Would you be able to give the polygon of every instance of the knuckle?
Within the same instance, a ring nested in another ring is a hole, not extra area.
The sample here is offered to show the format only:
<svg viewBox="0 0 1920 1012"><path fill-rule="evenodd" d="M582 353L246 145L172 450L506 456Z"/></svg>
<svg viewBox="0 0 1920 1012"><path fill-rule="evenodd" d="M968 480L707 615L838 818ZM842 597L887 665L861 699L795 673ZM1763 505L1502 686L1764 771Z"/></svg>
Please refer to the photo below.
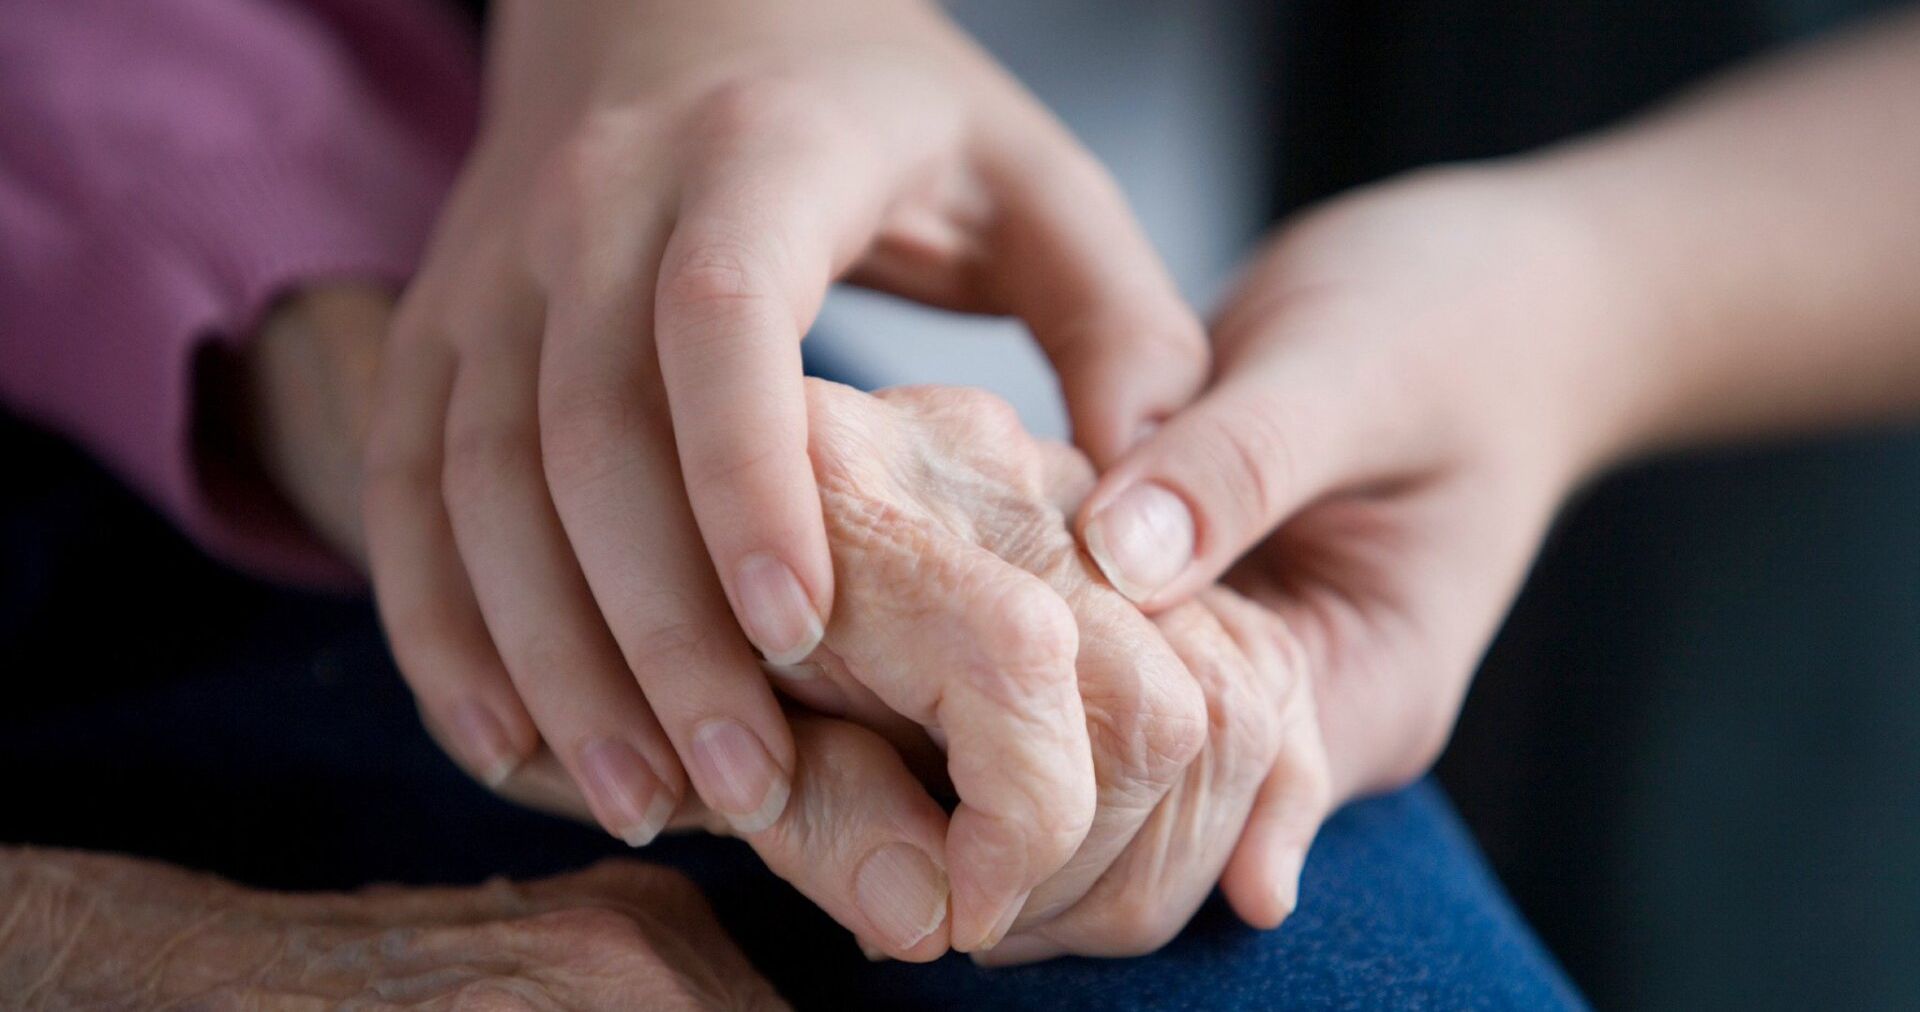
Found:
<svg viewBox="0 0 1920 1012"><path fill-rule="evenodd" d="M639 160L638 140L645 135L644 114L634 107L613 107L596 110L563 142L555 146L542 168L536 185L543 210L553 216L549 220L563 228L578 230L606 213L605 196L619 191Z"/></svg>
<svg viewBox="0 0 1920 1012"><path fill-rule="evenodd" d="M665 311L691 317L682 326L694 325L722 313L739 312L766 299L765 270L760 263L760 254L739 238L718 236L696 236L686 241L687 248L665 268L659 296Z"/></svg>
<svg viewBox="0 0 1920 1012"><path fill-rule="evenodd" d="M1154 787L1168 786L1195 760L1208 741L1208 712L1205 700L1192 681L1182 673L1179 679L1160 686L1137 684L1113 698L1087 698L1086 703L1088 726L1096 755L1115 765L1107 780Z"/></svg>
<svg viewBox="0 0 1920 1012"><path fill-rule="evenodd" d="M362 473L362 499L369 504L378 503L381 507L395 506L425 490L437 488L439 460L435 448L419 439L409 439L393 416L395 408L382 404L373 410L360 454Z"/></svg>
<svg viewBox="0 0 1920 1012"><path fill-rule="evenodd" d="M520 248L533 258L534 273L550 287L568 279L575 283L612 282L604 275L625 273L639 250L635 244L644 230L631 228L630 223L642 216L651 190L637 182L649 169L647 140L653 115L643 107L625 106L597 111L546 157L534 182L527 230L502 237L506 249Z"/></svg>
<svg viewBox="0 0 1920 1012"><path fill-rule="evenodd" d="M1256 780L1262 777L1279 751L1286 731L1283 713L1277 701L1241 679L1238 685L1226 687L1209 700L1212 721L1219 730L1217 736L1222 745L1222 752L1240 761L1240 775Z"/></svg>
<svg viewBox="0 0 1920 1012"><path fill-rule="evenodd" d="M1203 696L1197 691L1161 693L1147 708L1138 736L1143 745L1147 761L1146 772L1168 781L1197 758L1208 742L1208 714Z"/></svg>
<svg viewBox="0 0 1920 1012"><path fill-rule="evenodd" d="M672 599L658 602L645 602L636 610L640 617L622 625L618 635L623 655L630 670L643 679L647 671L706 671L723 670L726 661L722 639L709 630L706 625L690 617L678 595L662 591Z"/></svg>
<svg viewBox="0 0 1920 1012"><path fill-rule="evenodd" d="M1089 777L1085 782L1075 784L1038 806L1040 814L1037 823L1042 832L1042 839L1048 841L1053 852L1064 857L1077 851L1091 830L1096 816L1098 801L1096 787Z"/></svg>
<svg viewBox="0 0 1920 1012"><path fill-rule="evenodd" d="M1200 606L1213 612L1219 641L1208 662L1212 668L1202 683L1206 689L1210 714L1221 738L1239 754L1256 756L1261 767L1268 765L1280 747L1289 722L1297 718L1313 719L1308 681L1304 678L1304 652L1283 622L1256 610L1227 590L1212 587L1201 599Z"/></svg>
<svg viewBox="0 0 1920 1012"><path fill-rule="evenodd" d="M1078 630L1073 614L1065 602L1044 583L1024 573L1017 573L986 592L974 616L975 630L985 654L986 670L1002 682L1012 697L1025 699L1073 687L1073 663L1078 650Z"/></svg>
<svg viewBox="0 0 1920 1012"><path fill-rule="evenodd" d="M1021 831L1029 853L1035 855L1042 864L1053 865L1065 860L1078 850L1091 830L1096 804L1092 791L1088 789L1083 803L1077 794L1034 799Z"/></svg>
<svg viewBox="0 0 1920 1012"><path fill-rule="evenodd" d="M532 464L537 459L538 449L533 434L515 426L481 423L473 423L448 428L442 483L450 508L456 508L458 502L482 499L498 484L501 476Z"/></svg>
<svg viewBox="0 0 1920 1012"><path fill-rule="evenodd" d="M823 144L844 126L833 111L835 106L805 74L793 70L775 69L732 76L710 88L692 107L693 126L699 137L722 146L739 139L774 133L809 137Z"/></svg>
<svg viewBox="0 0 1920 1012"><path fill-rule="evenodd" d="M1203 448L1196 472L1217 476L1219 495L1215 500L1224 506L1235 531L1260 530L1275 515L1294 470L1289 440L1270 405L1262 404L1245 411L1209 411L1197 417L1197 445Z"/></svg>
<svg viewBox="0 0 1920 1012"><path fill-rule="evenodd" d="M1010 760L1004 753L957 753L949 759L956 785L993 779L999 782L995 797L989 803L988 815L972 836L980 854L989 855L981 864L1016 868L1057 867L1079 849L1091 830L1097 804L1096 791L1091 777L1059 778L1055 776L1009 775L1024 768L1022 758Z"/></svg>
<svg viewBox="0 0 1920 1012"><path fill-rule="evenodd" d="M541 400L541 444L543 465L549 478L557 486L587 485L599 479L613 462L624 458L617 450L638 445L652 426L645 402L632 391L631 385L597 379L554 388Z"/></svg>
<svg viewBox="0 0 1920 1012"><path fill-rule="evenodd" d="M363 461L362 503L369 515L378 517L426 498L437 491L439 482L438 463L431 455L391 447L386 440L376 438L369 441L369 450Z"/></svg>

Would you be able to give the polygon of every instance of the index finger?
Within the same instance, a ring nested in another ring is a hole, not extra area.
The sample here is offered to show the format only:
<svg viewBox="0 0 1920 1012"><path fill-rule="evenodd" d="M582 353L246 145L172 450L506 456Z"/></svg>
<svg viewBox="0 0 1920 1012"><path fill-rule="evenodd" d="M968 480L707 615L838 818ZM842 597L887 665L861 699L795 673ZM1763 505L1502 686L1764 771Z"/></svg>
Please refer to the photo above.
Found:
<svg viewBox="0 0 1920 1012"><path fill-rule="evenodd" d="M799 344L834 277L870 238L877 224L883 179L870 159L826 152L818 138L789 141L778 132L731 143L709 159L685 197L661 262L655 310L655 339L686 488L704 541L741 627L769 662L795 664L818 644L833 598L833 574L815 480L807 453L807 415Z"/></svg>

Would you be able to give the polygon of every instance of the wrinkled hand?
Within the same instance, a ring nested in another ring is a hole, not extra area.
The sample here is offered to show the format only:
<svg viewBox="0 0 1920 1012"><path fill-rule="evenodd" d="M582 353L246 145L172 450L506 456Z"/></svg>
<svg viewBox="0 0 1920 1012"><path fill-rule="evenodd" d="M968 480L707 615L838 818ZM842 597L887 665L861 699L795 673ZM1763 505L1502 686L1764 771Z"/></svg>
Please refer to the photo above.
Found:
<svg viewBox="0 0 1920 1012"><path fill-rule="evenodd" d="M807 445L799 345L831 282L842 277L927 302L1025 317L1059 363L1089 446L1116 455L1143 422L1182 404L1203 378L1205 342L1112 184L1088 153L930 4L917 0L652 4L518 1L495 5L484 129L392 328L366 444L365 545L383 622L412 691L473 774L495 782L547 744L609 831L638 844L659 830L688 785L742 834L765 829L788 801L797 758L790 731L753 655L788 663L812 650L834 605L834 580Z"/></svg>
<svg viewBox="0 0 1920 1012"><path fill-rule="evenodd" d="M670 870L630 862L606 862L581 872L519 885L498 880L472 888L384 888L334 895L268 893L144 860L61 851L0 849L0 991L17 1007L480 1008L506 1010L775 1009L786 1006L731 943L694 887Z"/></svg>
<svg viewBox="0 0 1920 1012"><path fill-rule="evenodd" d="M873 397L821 381L808 381L812 449L844 596L821 649L805 664L774 668L788 694L844 721L795 711L794 799L772 823L745 834L768 863L876 950L901 959L933 959L950 945L977 950L1018 928L1023 945L1115 954L1149 950L1173 934L1213 885L1268 773L1277 801L1257 808L1257 818L1283 826L1284 845L1261 848L1298 859L1324 802L1310 699L1281 629L1223 593L1154 625L1104 583L1074 548L1064 520L1091 481L1091 467L1068 448L1033 441L1002 402L975 392L916 388ZM353 484L318 467L337 438L331 420L355 409L312 404L316 390L352 398L356 384L330 375L366 361L368 294L317 293L287 307L255 350L255 402L269 467L323 529L331 516L350 526ZM593 817L558 760L544 748L496 786L505 795L555 812ZM951 822L914 777L944 769L961 800ZM1271 911L1291 877L1281 873L1278 888L1229 874L1229 890ZM732 830L689 797L676 812L675 822ZM445 742L445 732L424 706L429 728Z"/></svg>
<svg viewBox="0 0 1920 1012"><path fill-rule="evenodd" d="M1210 392L1104 477L1078 518L1090 551L1117 583L1150 610L1165 608L1220 578L1285 619L1305 649L1330 753L1336 800L1404 784L1431 765L1446 741L1473 669L1514 596L1560 500L1597 459L1608 437L1587 421L1620 415L1592 408L1595 387L1581 356L1627 331L1608 271L1577 221L1560 214L1553 193L1512 170L1465 168L1423 174L1345 198L1283 230L1251 267L1214 328L1220 375Z"/></svg>
<svg viewBox="0 0 1920 1012"><path fill-rule="evenodd" d="M897 959L934 959L946 950L947 881L932 856L942 852L945 815L892 748L872 732L844 721L796 712L791 718L793 748L791 801L769 822L742 833L765 860L871 945ZM386 335L392 299L375 289L329 288L300 294L282 304L247 353L243 402L247 404L260 465L303 517L350 557L360 558L358 458L351 448L369 410L372 378ZM583 789L552 748L541 744L505 776L487 779L488 786L513 801L603 826L636 843L665 823L740 834L739 825L689 795L663 813L611 806ZM451 757L466 756L442 713L420 699L424 724ZM630 832L644 814L646 834ZM709 618L718 624L731 622L723 613Z"/></svg>
<svg viewBox="0 0 1920 1012"><path fill-rule="evenodd" d="M932 732L959 800L946 838L953 897L952 945L994 962L1029 960L1064 952L1120 956L1150 951L1171 938L1221 879L1237 908L1255 924L1274 925L1291 909L1300 863L1329 802L1325 759L1300 650L1277 617L1222 589L1151 621L1110 587L1076 548L1065 520L1092 483L1092 467L1069 448L1034 441L1003 402L978 391L913 387L870 395L810 380L813 451L840 582L841 603L820 651L782 679L790 694L881 729L913 755L907 720Z"/></svg>

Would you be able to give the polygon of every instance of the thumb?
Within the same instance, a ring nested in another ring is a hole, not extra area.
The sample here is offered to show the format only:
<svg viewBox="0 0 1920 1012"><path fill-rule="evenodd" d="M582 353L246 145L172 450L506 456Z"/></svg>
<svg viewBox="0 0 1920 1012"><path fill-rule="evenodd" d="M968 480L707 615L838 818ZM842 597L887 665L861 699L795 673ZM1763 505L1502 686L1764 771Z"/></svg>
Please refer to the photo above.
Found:
<svg viewBox="0 0 1920 1012"><path fill-rule="evenodd" d="M1246 362L1190 407L1172 418L1104 475L1081 508L1075 525L1086 549L1113 585L1142 608L1156 611L1176 604L1217 580L1242 555L1308 503L1357 475L1361 435L1349 421L1359 408L1342 402L1329 379L1314 378L1308 365Z"/></svg>

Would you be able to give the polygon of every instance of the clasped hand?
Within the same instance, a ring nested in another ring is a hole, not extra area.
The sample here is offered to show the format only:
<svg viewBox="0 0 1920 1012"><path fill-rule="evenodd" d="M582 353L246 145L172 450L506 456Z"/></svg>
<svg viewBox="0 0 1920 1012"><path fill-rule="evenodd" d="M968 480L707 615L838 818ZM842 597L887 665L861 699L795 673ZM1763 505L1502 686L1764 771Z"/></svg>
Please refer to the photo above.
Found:
<svg viewBox="0 0 1920 1012"><path fill-rule="evenodd" d="M1175 934L1217 882L1250 921L1272 925L1289 911L1301 860L1330 799L1310 686L1287 628L1270 613L1221 588L1150 619L1110 587L1076 546L1066 520L1093 483L1093 469L1075 449L1031 438L1005 404L979 391L918 387L870 395L820 380L807 381L808 431L840 596L819 648L798 663L768 668L792 706L791 796L766 824L741 827L686 792L659 821L739 833L780 873L879 953L918 961L958 948L1004 962L1069 951L1114 955L1151 951ZM369 296L326 294L298 302L261 341L257 376L310 375L274 363L325 361L329 371L371 367L364 344L380 340L378 301ZM550 741L493 786L512 798L621 829L638 813L599 799L558 761L568 743ZM719 614L714 630L667 632L644 643L650 661L700 670L703 643L726 636L732 619ZM318 525L354 539L351 484L308 477L282 486L333 490L305 506ZM300 426L282 410L276 432L297 443ZM318 460L319 454L269 454L268 459ZM447 731L422 708L444 745Z"/></svg>

